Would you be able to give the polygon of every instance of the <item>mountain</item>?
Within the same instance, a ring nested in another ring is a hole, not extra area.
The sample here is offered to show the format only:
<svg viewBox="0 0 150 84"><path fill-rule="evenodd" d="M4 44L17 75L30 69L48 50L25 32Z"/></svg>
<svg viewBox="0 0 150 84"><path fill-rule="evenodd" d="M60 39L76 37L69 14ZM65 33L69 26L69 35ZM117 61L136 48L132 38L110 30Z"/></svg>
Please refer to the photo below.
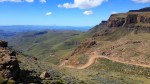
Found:
<svg viewBox="0 0 150 84"><path fill-rule="evenodd" d="M48 61L55 64L59 63L60 59L67 59L68 57L77 45L80 44L81 38L84 38L80 35L85 33L80 31L66 30L46 30L44 31L32 31L23 33L19 33L12 37L8 38L7 39L8 43L9 41L9 46L13 47L13 48L22 52L26 55L33 56L34 56L41 60Z"/></svg>
<svg viewBox="0 0 150 84"><path fill-rule="evenodd" d="M5 39L9 37L11 37L17 34L14 32L10 32L2 30L0 30L0 38L4 40Z"/></svg>
<svg viewBox="0 0 150 84"><path fill-rule="evenodd" d="M109 21L103 21L88 31L84 32L71 30L72 31L64 30L53 30L31 31L19 33L14 36L7 38L10 47L16 51L17 53L16 57L18 61L20 69L19 80L18 78L19 83L55 84L149 84L150 82L149 77L150 79L150 47L149 49L150 43L150 15L149 8L144 8L139 11L130 11L126 13L112 14L108 20Z"/></svg>
<svg viewBox="0 0 150 84"><path fill-rule="evenodd" d="M131 10L128 12L150 12L150 7L146 7L138 10Z"/></svg>
<svg viewBox="0 0 150 84"><path fill-rule="evenodd" d="M150 48L147 46L150 46L150 12L139 12L135 11L137 12L131 12L116 14L112 14L108 20L109 21L101 21L103 22L88 31L87 33L91 34L91 37L82 41L82 42L73 52L70 58L69 59L62 62L64 66L73 66L71 67L77 66L75 67L82 68L87 68L95 62L94 60L101 58L104 58L113 61L127 64L132 65L137 65L145 67L150 67L150 61L149 56L150 58L150 52L149 54ZM86 64L82 67L78 67L79 66L84 65L82 64ZM149 8L143 8L145 9L140 9L142 10L147 9ZM88 62L88 57L89 59L90 62ZM87 61L87 65L86 63Z"/></svg>
<svg viewBox="0 0 150 84"><path fill-rule="evenodd" d="M40 26L36 25L38 26L34 25L11 25L9 26L0 26L0 30L2 30L8 32L22 32L35 31L50 30L73 30L84 31L88 31L88 29L92 28L88 26L80 26L82 27L78 26L80 27L68 26Z"/></svg>
<svg viewBox="0 0 150 84"><path fill-rule="evenodd" d="M119 83L117 84L124 83L122 84L131 83L135 84L134 83L138 84L140 82L139 81L145 84L149 83L149 79L146 77L149 77L148 72L149 74L149 68L146 68L129 65L124 64L110 61L105 59L97 60L101 62L96 64L98 65L95 65L87 69L77 70L79 69L72 69L65 67L59 67L48 62L44 62L37 59L33 56L29 57L30 56L25 56L19 51L15 51L12 49L8 47L7 48L8 43L4 41L0 41L0 48L1 52L0 63L1 66L0 71L0 83L5 84L28 84L32 83L41 84L94 84L92 83L96 84L103 83L101 84L108 83L114 84ZM116 66L111 66L114 65Z"/></svg>

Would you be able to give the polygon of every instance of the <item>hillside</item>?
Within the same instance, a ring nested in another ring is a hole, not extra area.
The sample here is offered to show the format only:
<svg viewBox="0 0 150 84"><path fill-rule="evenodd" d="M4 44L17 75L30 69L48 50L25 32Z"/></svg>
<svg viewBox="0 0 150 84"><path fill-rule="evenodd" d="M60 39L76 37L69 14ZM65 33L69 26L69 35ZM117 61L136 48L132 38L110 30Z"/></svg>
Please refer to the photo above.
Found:
<svg viewBox="0 0 150 84"><path fill-rule="evenodd" d="M97 52L99 53L99 56L105 56L111 59L119 60L122 62L134 64L141 64L145 65L150 66L150 58L149 60L150 55L149 50L150 52L150 47L149 49L150 43L150 24L150 12L129 12L127 13L115 14L111 15L108 21L104 21L90 30L91 31L87 31L92 35L92 37L83 41L74 51L71 58L69 58L65 64L68 65L79 66L87 62L88 60L91 56L90 54L96 51Z"/></svg>
<svg viewBox="0 0 150 84"><path fill-rule="evenodd" d="M10 42L9 46L11 46L15 49L22 52L23 54L36 57L37 58L40 60L42 60L50 62L55 64L59 63L60 59L65 59L69 58L66 56L70 56L71 52L75 49L78 44L80 44L81 38L84 38L80 35L85 33L80 31L61 30L47 30L45 31L32 31L18 34L12 37L7 39L8 42Z"/></svg>
<svg viewBox="0 0 150 84"><path fill-rule="evenodd" d="M116 84L124 83L123 84L129 83L136 84L141 84L139 83L145 84L149 83L148 78L145 78L149 76L148 73L149 73L148 68L145 68L133 66L128 66L123 64L119 64L115 62L111 63L113 62L106 60L100 61L98 61L102 63L96 63L98 64L87 69L82 70L65 68L63 67L59 67L48 62L44 62L37 59L33 57L27 57L23 55L19 52L17 52L7 47L8 42L0 41L0 48L1 54L0 60L4 60L0 62L1 67L0 70L0 83L5 84L16 84L20 83L27 84L31 83L42 84L94 84L92 83L97 84L101 83L103 84L107 83ZM109 67L112 65L116 65L116 67ZM121 71L124 70L124 68L128 69L130 70ZM138 74L138 75L133 76L132 74ZM120 67L120 69L119 70L116 68ZM141 70L144 72L139 72ZM101 66L102 67L97 67L97 66ZM136 71L133 69L137 69ZM108 69L111 68L113 69ZM9 61L8 59L9 57Z"/></svg>
<svg viewBox="0 0 150 84"><path fill-rule="evenodd" d="M150 47L149 49L150 43L150 12L147 11L148 8L144 8L139 11L132 11L125 13L115 14L111 15L108 21L103 21L88 31L84 32L71 30L53 30L33 31L18 33L14 35L9 35L12 36L5 39L10 43L4 41L0 41L0 83L13 83L11 84L19 83L30 84L28 83L45 84L149 84L150 82L149 77L150 79ZM144 9L144 12L140 11Z"/></svg>
<svg viewBox="0 0 150 84"><path fill-rule="evenodd" d="M0 84L28 84L32 83L41 84L67 84L71 83L76 84L83 83L81 84L86 84L86 80L85 82L80 79L79 78L72 75L68 75L68 73L64 71L66 70L62 68L59 68L53 64L47 62L43 62L33 57L27 57L23 55L23 54L8 47L8 43L4 41L0 40ZM43 74L44 73L46 74Z"/></svg>

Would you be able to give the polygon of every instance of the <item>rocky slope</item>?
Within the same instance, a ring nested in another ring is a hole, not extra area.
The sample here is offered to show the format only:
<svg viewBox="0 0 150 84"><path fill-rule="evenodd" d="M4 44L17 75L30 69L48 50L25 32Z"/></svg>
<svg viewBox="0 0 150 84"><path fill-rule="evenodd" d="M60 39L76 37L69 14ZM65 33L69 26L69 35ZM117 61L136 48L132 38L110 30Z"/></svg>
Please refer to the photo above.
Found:
<svg viewBox="0 0 150 84"><path fill-rule="evenodd" d="M101 23L90 30L87 32L91 34L91 37L88 37L92 40L86 40L81 43L74 51L71 58L69 58L68 63L65 64L75 64L75 65L80 63L79 61L84 55L84 59L86 54L87 59L89 57L89 53L96 51L100 52L99 53L99 55L105 55L110 57L114 57L115 59L119 59L126 62L130 62L149 65L150 64L149 55L150 53L147 51L150 51L150 49L147 47L150 45L149 40L150 34L150 13L149 8L145 8L143 9L139 9L141 10L135 12L133 11L126 13L115 14L111 15L108 21L102 21ZM143 12L142 11L142 10L147 10ZM135 43L137 42L142 42L140 43Z"/></svg>
<svg viewBox="0 0 150 84"><path fill-rule="evenodd" d="M5 80L2 82L7 82L9 80L17 80L19 75L20 68L19 67L18 61L16 57L16 52L11 50L7 48L8 43L4 41L0 41L0 73L1 77Z"/></svg>

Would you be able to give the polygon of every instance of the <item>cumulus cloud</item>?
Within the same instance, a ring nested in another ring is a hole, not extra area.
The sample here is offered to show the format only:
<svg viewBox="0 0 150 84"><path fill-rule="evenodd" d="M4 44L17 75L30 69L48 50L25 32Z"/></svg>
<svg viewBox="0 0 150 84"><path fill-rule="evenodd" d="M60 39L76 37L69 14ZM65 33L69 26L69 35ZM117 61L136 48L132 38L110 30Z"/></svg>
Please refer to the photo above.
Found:
<svg viewBox="0 0 150 84"><path fill-rule="evenodd" d="M150 3L150 0L131 0L138 3Z"/></svg>
<svg viewBox="0 0 150 84"><path fill-rule="evenodd" d="M88 15L92 15L93 13L94 12L90 10L88 11L84 11L83 14Z"/></svg>
<svg viewBox="0 0 150 84"><path fill-rule="evenodd" d="M74 0L74 3L65 3L61 5L60 3L58 6L60 8L74 8L87 9L96 7L100 5L104 2L109 1L107 0Z"/></svg>
<svg viewBox="0 0 150 84"><path fill-rule="evenodd" d="M52 12L47 12L45 15L47 16L52 15Z"/></svg>

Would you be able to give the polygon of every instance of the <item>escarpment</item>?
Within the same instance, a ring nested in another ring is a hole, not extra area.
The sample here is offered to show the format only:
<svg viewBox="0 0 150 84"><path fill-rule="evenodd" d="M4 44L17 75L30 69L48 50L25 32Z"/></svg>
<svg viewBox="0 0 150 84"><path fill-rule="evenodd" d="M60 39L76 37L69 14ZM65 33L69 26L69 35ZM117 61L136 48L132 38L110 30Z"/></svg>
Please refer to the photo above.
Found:
<svg viewBox="0 0 150 84"><path fill-rule="evenodd" d="M133 31L134 31L135 34L139 32L146 32L150 33L150 7L146 7L148 8L142 8L144 9L130 11L126 13L112 14L108 20L109 21L103 21L98 25L97 25L91 29L89 31L92 38L93 39L97 39L106 41L111 40L115 40L121 38L121 36L127 35L129 33ZM87 41L84 41L76 48L72 54L73 55L79 54L85 52L83 51L87 51L89 48L87 46L94 43L94 44L96 43L90 40L85 40Z"/></svg>
<svg viewBox="0 0 150 84"><path fill-rule="evenodd" d="M139 27L143 28L148 27L149 29L150 25L150 12L127 12L129 13L119 14L115 14L110 17L108 21L107 26L111 28L114 27L123 27L130 28L135 27L133 28L141 26Z"/></svg>
<svg viewBox="0 0 150 84"><path fill-rule="evenodd" d="M107 24L108 27L119 27L123 26L126 20L126 18L122 16L118 15L119 16L115 15L111 15L111 16L108 21Z"/></svg>

